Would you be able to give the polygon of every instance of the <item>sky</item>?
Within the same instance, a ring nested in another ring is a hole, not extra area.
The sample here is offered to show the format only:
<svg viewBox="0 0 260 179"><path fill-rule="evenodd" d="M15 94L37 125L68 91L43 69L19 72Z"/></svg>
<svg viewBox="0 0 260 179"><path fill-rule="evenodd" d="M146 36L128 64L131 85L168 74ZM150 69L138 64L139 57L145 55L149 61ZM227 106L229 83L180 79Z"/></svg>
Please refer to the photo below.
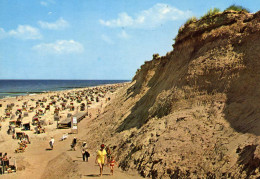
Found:
<svg viewBox="0 0 260 179"><path fill-rule="evenodd" d="M64 79L109 80L114 79L131 80L140 66L146 61L151 60L153 54L158 53L162 56L173 49L172 45L177 34L179 27L184 24L187 19L192 16L200 17L204 14L211 8L217 7L223 10L232 4L241 5L249 9L253 13L259 11L260 4L260 0L178 0L62 0L0 0L0 79Z"/></svg>

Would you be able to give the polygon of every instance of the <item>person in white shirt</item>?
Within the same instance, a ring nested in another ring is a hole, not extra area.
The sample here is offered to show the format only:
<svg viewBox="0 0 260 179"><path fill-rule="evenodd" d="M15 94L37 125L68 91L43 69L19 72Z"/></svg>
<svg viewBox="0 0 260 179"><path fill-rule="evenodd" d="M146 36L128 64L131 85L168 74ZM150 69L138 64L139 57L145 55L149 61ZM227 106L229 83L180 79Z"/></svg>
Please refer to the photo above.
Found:
<svg viewBox="0 0 260 179"><path fill-rule="evenodd" d="M64 133L61 139L61 141L62 141L68 138L68 134L66 133Z"/></svg>
<svg viewBox="0 0 260 179"><path fill-rule="evenodd" d="M51 149L53 149L54 142L54 138L52 136L51 139L49 142Z"/></svg>

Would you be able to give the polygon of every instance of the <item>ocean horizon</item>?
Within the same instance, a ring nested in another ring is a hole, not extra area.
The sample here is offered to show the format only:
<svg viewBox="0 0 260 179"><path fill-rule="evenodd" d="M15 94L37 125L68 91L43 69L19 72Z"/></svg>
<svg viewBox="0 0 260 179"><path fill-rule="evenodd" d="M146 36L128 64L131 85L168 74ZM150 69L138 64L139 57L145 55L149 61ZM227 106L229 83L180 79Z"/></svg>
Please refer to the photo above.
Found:
<svg viewBox="0 0 260 179"><path fill-rule="evenodd" d="M82 88L96 86L108 84L113 84L127 82L131 81L129 80L68 80L64 79L62 80L48 79L50 80L44 79L29 79L31 80L23 79L1 79L0 82L0 99L11 97L21 96L47 92L52 91L60 91L64 90Z"/></svg>

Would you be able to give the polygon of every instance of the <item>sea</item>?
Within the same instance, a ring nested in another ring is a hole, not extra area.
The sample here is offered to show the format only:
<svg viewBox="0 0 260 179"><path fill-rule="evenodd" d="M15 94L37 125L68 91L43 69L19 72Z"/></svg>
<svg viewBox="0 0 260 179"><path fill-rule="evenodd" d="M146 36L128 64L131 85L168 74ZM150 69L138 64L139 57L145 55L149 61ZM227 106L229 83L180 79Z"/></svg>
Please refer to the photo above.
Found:
<svg viewBox="0 0 260 179"><path fill-rule="evenodd" d="M119 83L128 82L131 80L0 80L0 99L4 98L20 96L27 95L33 95L38 93L42 93L52 91L58 91L72 89L82 88L107 84L112 84Z"/></svg>

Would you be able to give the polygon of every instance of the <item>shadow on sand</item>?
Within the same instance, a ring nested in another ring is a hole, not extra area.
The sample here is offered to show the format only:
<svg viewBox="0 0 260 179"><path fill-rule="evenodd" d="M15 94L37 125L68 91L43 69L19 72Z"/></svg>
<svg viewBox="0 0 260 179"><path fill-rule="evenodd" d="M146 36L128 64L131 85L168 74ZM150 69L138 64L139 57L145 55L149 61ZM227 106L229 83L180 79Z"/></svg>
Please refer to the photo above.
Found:
<svg viewBox="0 0 260 179"><path fill-rule="evenodd" d="M87 175L83 175L86 177L100 177L100 175L98 174L91 174ZM103 176L110 176L110 174L103 174Z"/></svg>

